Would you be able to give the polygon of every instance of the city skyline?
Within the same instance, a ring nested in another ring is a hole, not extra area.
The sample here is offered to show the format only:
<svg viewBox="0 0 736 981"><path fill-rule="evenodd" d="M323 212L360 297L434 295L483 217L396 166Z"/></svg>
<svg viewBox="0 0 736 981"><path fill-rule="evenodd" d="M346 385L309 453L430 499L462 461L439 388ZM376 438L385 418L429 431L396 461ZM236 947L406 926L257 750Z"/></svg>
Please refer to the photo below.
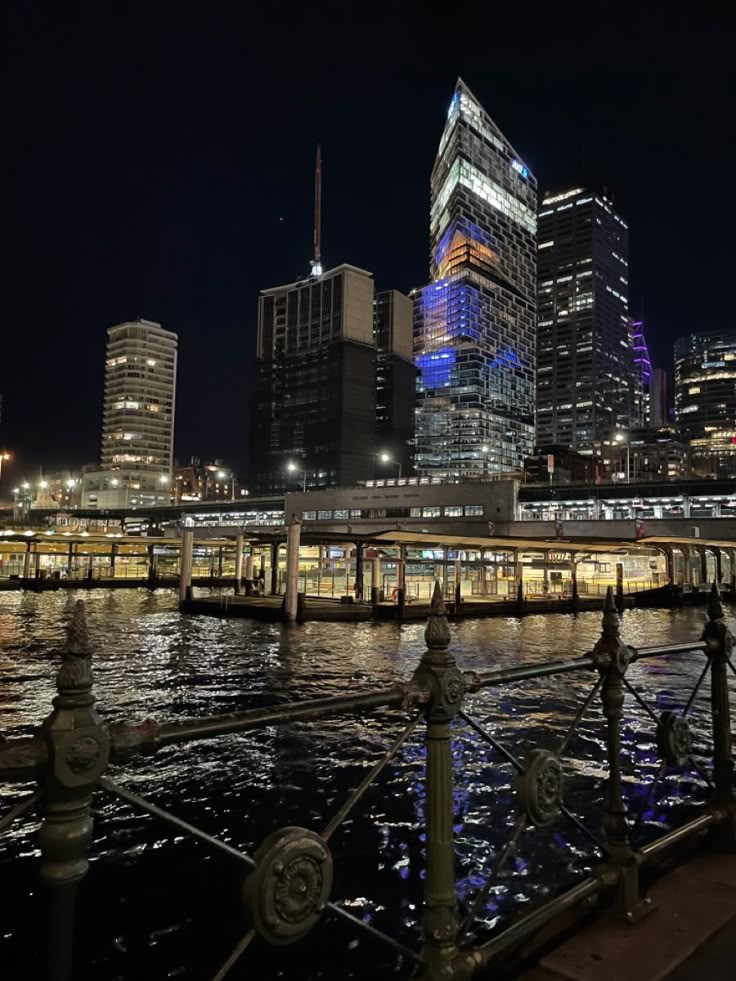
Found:
<svg viewBox="0 0 736 981"><path fill-rule="evenodd" d="M251 363L255 335L254 298L264 282L287 282L304 268L311 252L311 168L315 143L322 142L325 176L323 252L328 266L344 257L373 271L377 281L408 291L426 281L427 177L452 84L458 72L533 168L544 192L580 179L611 194L635 231L631 245L631 315L645 314L653 364L670 367L674 337L729 326L726 293L689 288L707 268L715 283L726 282L727 228L710 175L725 169L733 136L717 126L727 94L713 50L718 30L672 18L664 25L642 12L631 51L648 52L629 72L620 72L615 26L601 42L593 78L584 59L574 71L550 72L555 26L526 51L525 72L515 71L522 42L499 54L492 69L478 57L427 36L430 46L396 67L377 66L364 51L345 59L345 71L317 60L315 94L306 118L288 96L297 92L298 61L280 78L264 70L265 57L243 58L248 45L236 17L232 37L222 26L199 33L184 17L163 49L157 43L166 25L153 16L144 37L110 15L105 45L92 45L94 24L80 23L59 60L57 15L17 20L15 54L21 86L11 117L15 196L10 210L11 260L4 366L0 382L4 398L2 440L14 453L18 472L92 462L97 456L98 422L85 406L101 402L105 328L139 314L160 321L179 334L182 353L176 455L226 456L242 471L247 452L244 439L217 422L243 413L242 390L252 385ZM685 86L662 55L668 46L686 43L699 66ZM83 382L59 387L59 342ZM28 363L28 331L33 331L33 395L20 367ZM699 186L695 208L677 195L688 183ZM281 107L278 127L269 101L259 97L265 86ZM132 71L122 76L111 68L122 51ZM48 439L50 418L63 420L62 431ZM185 74L182 58L206 66ZM73 57L82 45L89 59ZM659 44L647 45L656 27ZM582 39L576 27L568 43Z"/></svg>

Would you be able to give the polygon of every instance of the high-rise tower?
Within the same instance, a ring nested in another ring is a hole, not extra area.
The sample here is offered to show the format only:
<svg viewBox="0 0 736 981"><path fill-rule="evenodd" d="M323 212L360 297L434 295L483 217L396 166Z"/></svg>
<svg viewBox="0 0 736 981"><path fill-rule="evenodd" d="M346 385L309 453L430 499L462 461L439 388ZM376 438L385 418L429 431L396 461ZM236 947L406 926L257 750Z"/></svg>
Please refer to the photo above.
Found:
<svg viewBox="0 0 736 981"><path fill-rule="evenodd" d="M417 369L416 470L468 475L519 470L534 446L537 185L534 176L462 80L458 79L431 176L430 263L431 284L414 292L414 347Z"/></svg>
<svg viewBox="0 0 736 981"><path fill-rule="evenodd" d="M599 452L613 432L630 428L632 420L632 391L634 375L634 340L628 316L628 228L606 197L575 188L545 196L539 216L537 391L537 440L539 445L560 444L584 453Z"/></svg>

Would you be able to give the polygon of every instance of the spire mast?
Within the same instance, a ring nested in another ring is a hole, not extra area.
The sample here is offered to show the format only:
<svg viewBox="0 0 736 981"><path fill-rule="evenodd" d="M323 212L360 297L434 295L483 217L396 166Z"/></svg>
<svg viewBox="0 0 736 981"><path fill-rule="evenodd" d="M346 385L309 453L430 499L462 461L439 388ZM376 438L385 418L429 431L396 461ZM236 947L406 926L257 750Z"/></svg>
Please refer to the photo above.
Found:
<svg viewBox="0 0 736 981"><path fill-rule="evenodd" d="M322 275L321 254L321 210L322 188L322 173L321 148L318 143L316 154L315 176L314 189L314 232L313 236L314 252L314 257L312 261L312 275L317 276Z"/></svg>

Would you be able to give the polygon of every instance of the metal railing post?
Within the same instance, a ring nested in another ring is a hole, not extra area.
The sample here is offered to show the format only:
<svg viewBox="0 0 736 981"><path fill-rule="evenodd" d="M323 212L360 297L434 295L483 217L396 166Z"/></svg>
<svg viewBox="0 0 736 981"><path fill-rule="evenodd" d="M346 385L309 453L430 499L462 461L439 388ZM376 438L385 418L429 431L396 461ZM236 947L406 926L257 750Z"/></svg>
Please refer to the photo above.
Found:
<svg viewBox="0 0 736 981"><path fill-rule="evenodd" d="M593 662L603 679L601 694L603 714L606 720L606 739L609 774L603 827L606 844L606 864L617 876L617 891L614 907L616 913L633 923L654 908L650 900L640 896L639 871L639 858L631 845L627 820L627 810L622 794L621 733L624 699L624 677L632 656L632 650L621 641L619 618L613 596L613 589L609 585L604 603L601 636L591 652Z"/></svg>
<svg viewBox="0 0 736 981"><path fill-rule="evenodd" d="M711 662L711 702L714 756L713 779L715 787L715 805L727 808L731 814L731 833L733 837L736 814L736 803L734 799L734 763L732 755L732 745L729 694L727 670L730 657L736 646L736 640L724 622L723 611L717 586L714 581L709 598L708 611L709 622L705 626L702 640L706 643Z"/></svg>
<svg viewBox="0 0 736 981"><path fill-rule="evenodd" d="M76 895L79 884L88 871L87 854L92 835L91 795L98 779L107 766L110 744L109 736L93 707L91 662L84 605L82 601L77 601L69 628L66 647L62 654L62 662L56 680L57 695L53 701L54 708L41 727L41 733L46 743L48 764L43 785L43 818L39 836L41 855L40 875L44 888L48 920L48 933L43 947L46 961L45 976L49 981L70 981L74 977L72 963Z"/></svg>
<svg viewBox="0 0 736 981"><path fill-rule="evenodd" d="M440 582L436 580L425 635L427 647L414 677L414 683L419 689L429 692L430 699L427 711L426 760L426 804L427 864L423 901L423 943L420 955L422 964L420 977L429 981L461 981L472 976L479 963L479 956L461 952L457 945L458 922L456 912L455 848L453 826L453 772L450 741L450 723L460 709L465 690L465 680L449 650L450 636Z"/></svg>

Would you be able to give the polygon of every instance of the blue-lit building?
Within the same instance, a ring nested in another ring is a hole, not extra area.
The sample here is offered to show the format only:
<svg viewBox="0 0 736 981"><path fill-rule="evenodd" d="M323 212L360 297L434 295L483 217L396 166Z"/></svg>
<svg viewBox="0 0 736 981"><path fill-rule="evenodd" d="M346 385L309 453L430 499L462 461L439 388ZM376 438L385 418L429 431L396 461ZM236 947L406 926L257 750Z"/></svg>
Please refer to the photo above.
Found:
<svg viewBox="0 0 736 981"><path fill-rule="evenodd" d="M415 462L417 471L466 476L521 470L534 445L537 184L533 174L460 78L456 85L431 177L430 242L430 284L414 292L414 349L417 368L416 449Z"/></svg>

